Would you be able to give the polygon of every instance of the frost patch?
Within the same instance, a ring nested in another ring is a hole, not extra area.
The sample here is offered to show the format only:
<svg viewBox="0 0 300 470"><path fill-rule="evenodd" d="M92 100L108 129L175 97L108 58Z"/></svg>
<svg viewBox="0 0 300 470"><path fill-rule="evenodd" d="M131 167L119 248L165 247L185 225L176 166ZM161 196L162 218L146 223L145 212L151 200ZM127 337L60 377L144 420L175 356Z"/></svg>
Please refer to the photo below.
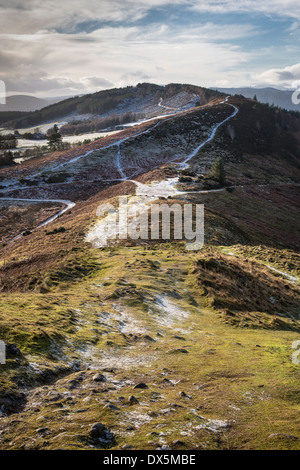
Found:
<svg viewBox="0 0 300 470"><path fill-rule="evenodd" d="M165 295L160 295L156 297L156 304L161 314L157 319L158 323L164 326L172 327L176 324L181 322L189 317L189 312L186 311L179 307Z"/></svg>

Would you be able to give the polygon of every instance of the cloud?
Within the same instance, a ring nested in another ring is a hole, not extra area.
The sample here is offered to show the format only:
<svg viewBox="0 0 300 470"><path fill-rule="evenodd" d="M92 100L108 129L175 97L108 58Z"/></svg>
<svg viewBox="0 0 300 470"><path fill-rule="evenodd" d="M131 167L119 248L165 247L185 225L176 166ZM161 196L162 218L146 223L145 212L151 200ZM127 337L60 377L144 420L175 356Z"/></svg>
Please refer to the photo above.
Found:
<svg viewBox="0 0 300 470"><path fill-rule="evenodd" d="M287 87L294 88L294 82L299 81L300 79L300 63L298 63L293 65L282 68L275 68L267 70L257 76L257 80L262 83L275 85L283 87Z"/></svg>
<svg viewBox="0 0 300 470"><path fill-rule="evenodd" d="M226 70L244 63L251 58L251 54L241 50L238 46L229 43L231 37L248 37L255 29L250 25L245 25L234 30L232 25L222 25L217 34L218 24L207 23L190 27L180 25L152 24L145 26L106 26L91 33L64 34L42 30L35 34L16 35L16 34L2 35L6 45L6 57L9 63L1 68L0 78L6 81L9 92L34 92L34 86L37 92L46 94L47 90L60 95L69 86L68 94L80 92L88 93L100 89L136 83L140 81L156 81L160 83L166 83L170 81L189 82L210 85L209 74L218 76Z"/></svg>
<svg viewBox="0 0 300 470"><path fill-rule="evenodd" d="M6 85L6 89L10 94L15 93L41 94L47 96L49 95L54 96L62 94L71 94L88 93L97 89L105 89L114 87L114 84L106 79L98 76L82 77L78 77L78 79L73 79L60 76L48 76L46 72L40 69L38 74L34 71L27 71L27 73L23 75L15 74L6 78L4 81Z"/></svg>
<svg viewBox="0 0 300 470"><path fill-rule="evenodd" d="M206 0L100 0L91 0L87 1L81 0L68 0L64 2L57 0L32 0L20 1L10 0L9 4L7 0L0 0L0 29L3 33L28 34L34 34L41 30L51 30L62 33L76 34L82 32L89 33L111 23L116 24L124 23L131 24L146 17L151 10L171 7L200 12L217 14L240 13L257 13L269 16L275 15L286 18L300 19L300 4L298 0L216 0L212 1Z"/></svg>
<svg viewBox="0 0 300 470"><path fill-rule="evenodd" d="M82 77L80 81L83 85L83 86L101 88L110 88L114 86L114 84L110 81L104 78L97 76L94 76L90 77Z"/></svg>
<svg viewBox="0 0 300 470"><path fill-rule="evenodd" d="M299 28L299 22L297 21L295 21L288 27L287 31L293 33L293 32L298 30Z"/></svg>
<svg viewBox="0 0 300 470"><path fill-rule="evenodd" d="M232 0L216 0L212 1L202 0L195 0L190 3L190 8L197 11L215 13L259 13L268 16L276 15L276 16L300 19L300 5L299 0L238 0L240 1Z"/></svg>
<svg viewBox="0 0 300 470"><path fill-rule="evenodd" d="M215 83L228 83L238 86L241 82L250 84L258 80L263 80L267 83L289 83L291 70L271 68L276 62L276 45L269 55L270 47L264 48L263 40L267 28L262 29L261 23L253 20L254 15L278 15L280 19L290 17L292 23L288 31L286 23L285 30L288 37L296 31L300 14L300 0L213 0L68 0L64 2L56 0L9 0L0 0L1 61L0 78L5 81L9 92L28 92L43 95L89 93L100 89L146 81L161 83L180 82L211 86ZM224 13L247 13L240 22ZM295 49L289 54L294 57L298 50L294 40L291 44ZM211 13L208 20L198 13ZM261 74L262 64L270 69Z"/></svg>
<svg viewBox="0 0 300 470"><path fill-rule="evenodd" d="M145 81L149 82L153 81L153 76L139 70L140 71L131 72L133 71L123 74L120 78L118 85L120 86L135 85L139 82L145 82Z"/></svg>
<svg viewBox="0 0 300 470"><path fill-rule="evenodd" d="M100 0L90 0L86 1L80 0L68 0L64 2L57 0L26 0L26 2L11 0L8 4L7 0L0 0L0 30L4 33L35 33L40 30L46 29L64 33L69 33L90 32L98 28L101 23L107 24L109 22L121 23L126 21L132 23L146 16L150 9L171 5L178 5L189 3L184 0Z"/></svg>
<svg viewBox="0 0 300 470"><path fill-rule="evenodd" d="M79 83L72 80L61 77L48 77L46 76L38 77L34 74L28 74L25 76L21 77L17 75L10 77L5 80L7 91L12 91L19 93L30 93L30 94L42 92L47 92L53 90L61 90L66 89L73 90L74 92L78 90L78 88L83 88Z"/></svg>

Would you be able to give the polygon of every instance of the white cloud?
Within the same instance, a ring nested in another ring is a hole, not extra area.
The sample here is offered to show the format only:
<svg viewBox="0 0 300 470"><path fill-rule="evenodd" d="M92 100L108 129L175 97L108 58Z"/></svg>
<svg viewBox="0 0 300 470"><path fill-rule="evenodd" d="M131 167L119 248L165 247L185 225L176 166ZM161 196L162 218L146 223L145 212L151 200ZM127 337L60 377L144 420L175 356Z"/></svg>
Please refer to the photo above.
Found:
<svg viewBox="0 0 300 470"><path fill-rule="evenodd" d="M215 0L211 1L203 0L193 0L191 6L192 9L203 12L222 13L240 12L247 13L262 13L268 16L277 15L283 17L287 17L300 19L300 5L299 0L221 0Z"/></svg>
<svg viewBox="0 0 300 470"><path fill-rule="evenodd" d="M9 4L6 0L0 0L0 30L4 33L14 33L18 34L27 33L35 33L40 30L49 30L53 29L68 32L76 32L78 29L78 25L89 22L121 22L128 21L132 22L144 17L150 9L158 7L172 5L189 4L189 1L181 0L86 0L67 0L63 1L59 0L28 0L24 1L10 0Z"/></svg>
<svg viewBox="0 0 300 470"><path fill-rule="evenodd" d="M300 80L300 63L298 63L293 65L282 68L275 68L267 70L257 76L258 82L268 84L289 88L294 88L294 83Z"/></svg>
<svg viewBox="0 0 300 470"><path fill-rule="evenodd" d="M272 65L277 62L262 62L271 55L260 46L253 53L248 52L245 39L264 34L251 20L251 13L292 17L290 32L296 31L300 14L300 0L213 0L68 0L63 2L56 0L9 0L0 0L1 63L0 78L5 81L9 92L50 94L54 95L90 92L113 86L120 86L146 80L159 83L182 82L211 86L216 83L228 83L232 86L261 82L274 85L291 83L294 66L278 69L271 69L261 73L261 63ZM180 5L189 9L190 24L171 22L164 15L165 21L136 26L135 20L145 17L150 9L168 6ZM193 19L193 10L217 13L245 12L250 14L248 24L224 24L224 16L220 21L197 24ZM270 54L276 59L276 49ZM244 46L233 45L239 42Z"/></svg>
<svg viewBox="0 0 300 470"><path fill-rule="evenodd" d="M293 32L298 30L299 28L299 23L298 21L294 21L287 30L289 32L293 33Z"/></svg>
<svg viewBox="0 0 300 470"><path fill-rule="evenodd" d="M117 27L107 26L88 34L63 34L41 31L35 35L37 40L32 40L32 35L1 35L5 38L7 67L4 62L1 71L1 78L7 82L7 90L21 92L20 88L23 82L23 92L31 92L35 85L37 90L47 95L47 84L52 95L56 89L57 94L62 94L60 88L65 89L69 80L70 93L89 92L115 85L135 84L139 81L151 81L162 83L173 81L211 85L210 76L216 79L240 64L245 63L251 58L251 54L244 52L238 47L228 43L232 36L248 37L254 30L251 25L233 30L232 25L223 25L216 34L218 26L208 22L201 26L195 26L191 28L179 27L172 28L164 24L152 24L147 26ZM88 80L84 77L95 77ZM64 77L63 82L60 77Z"/></svg>
<svg viewBox="0 0 300 470"><path fill-rule="evenodd" d="M88 23L107 22L133 22L146 16L150 9L171 6L183 6L195 11L215 13L231 13L235 12L248 13L260 13L268 16L275 15L292 18L300 20L300 0L215 0L211 1L207 0L93 0L86 1L82 0L68 0L64 1L56 0L28 0L24 1L10 0L0 0L0 29L2 33L33 34L41 30L53 30L73 33L84 27L88 27Z"/></svg>

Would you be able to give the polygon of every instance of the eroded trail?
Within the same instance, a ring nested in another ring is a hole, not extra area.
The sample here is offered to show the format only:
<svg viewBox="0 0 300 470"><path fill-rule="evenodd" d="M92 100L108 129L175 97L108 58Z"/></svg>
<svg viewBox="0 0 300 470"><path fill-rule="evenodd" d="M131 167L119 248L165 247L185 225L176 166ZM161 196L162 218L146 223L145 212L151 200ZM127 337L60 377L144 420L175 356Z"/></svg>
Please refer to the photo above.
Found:
<svg viewBox="0 0 300 470"><path fill-rule="evenodd" d="M121 158L122 158L120 146L121 145L119 142L118 146L117 161L117 167L120 174L122 180L126 180L127 178L122 168L121 162Z"/></svg>
<svg viewBox="0 0 300 470"><path fill-rule="evenodd" d="M229 103L227 103L228 99L228 97L227 97L224 102L225 103L233 108L234 108L234 112L229 116L214 126L212 131L209 137L204 141L199 144L187 157L180 165L183 169L184 168L188 166L187 163L195 156L196 156L200 149L213 140L219 127L223 125L226 122L230 120L236 116L239 111L237 107Z"/></svg>

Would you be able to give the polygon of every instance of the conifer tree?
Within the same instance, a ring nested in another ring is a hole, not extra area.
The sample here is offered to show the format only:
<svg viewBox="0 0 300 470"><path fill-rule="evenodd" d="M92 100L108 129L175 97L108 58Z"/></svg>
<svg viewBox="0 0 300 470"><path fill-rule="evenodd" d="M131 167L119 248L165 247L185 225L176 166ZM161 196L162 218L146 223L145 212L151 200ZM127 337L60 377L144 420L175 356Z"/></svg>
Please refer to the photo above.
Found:
<svg viewBox="0 0 300 470"><path fill-rule="evenodd" d="M209 177L214 180L218 182L220 185L224 185L226 181L226 177L225 172L224 165L223 161L221 157L218 157L212 165L210 170Z"/></svg>

